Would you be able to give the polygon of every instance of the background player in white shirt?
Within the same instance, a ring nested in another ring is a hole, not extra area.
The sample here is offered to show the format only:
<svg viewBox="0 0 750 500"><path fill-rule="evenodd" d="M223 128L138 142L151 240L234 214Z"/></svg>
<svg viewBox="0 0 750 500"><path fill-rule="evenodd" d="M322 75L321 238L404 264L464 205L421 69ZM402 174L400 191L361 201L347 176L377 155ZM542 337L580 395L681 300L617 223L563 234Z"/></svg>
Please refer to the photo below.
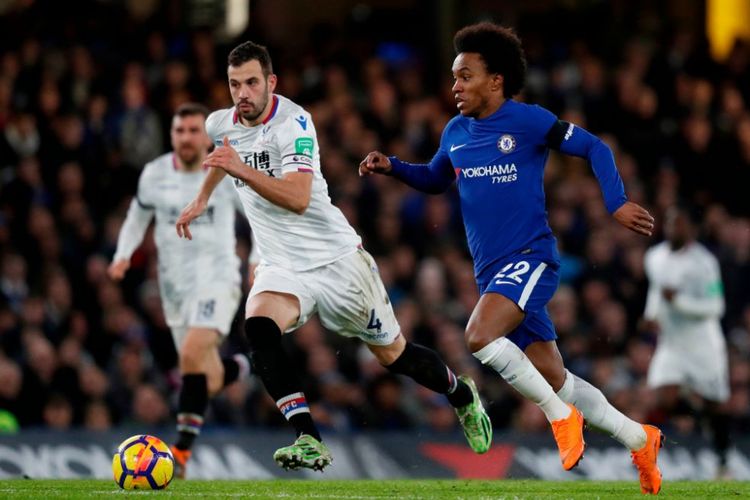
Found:
<svg viewBox="0 0 750 500"><path fill-rule="evenodd" d="M259 247L260 262L247 303L245 330L252 352L253 372L259 376L280 410L294 427L298 437L294 444L277 450L273 458L284 468L304 467L321 470L331 462L331 456L313 421L292 360L281 347L281 334L298 328L316 311L326 328L343 335L361 338L381 363L392 372L407 375L426 387L445 395L456 410L470 445L478 453L487 451L491 443L491 426L471 379L455 376L433 350L405 341L373 259L362 247L361 240L337 207L332 206L321 171L316 132L309 113L288 99L273 93L277 80L272 70L270 57L265 47L247 41L235 48L228 57L228 81L235 107L213 112L207 121L207 130L217 147L203 163L211 168L199 195L185 209L176 224L178 234L192 237L188 225L203 212L213 189L228 172L232 176Z"/></svg>
<svg viewBox="0 0 750 500"><path fill-rule="evenodd" d="M718 476L726 469L726 450L729 444L728 418L721 410L721 404L729 398L728 366L726 342L719 322L725 308L719 263L712 253L696 240L696 229L689 210L684 207L675 206L667 210L664 229L665 240L649 249L645 256L645 270L650 283L642 328L658 334L658 344L649 368L648 385L659 390L658 400L662 409L673 412L678 408L682 391L691 392L702 399L704 412L708 418L713 436L714 447L719 457Z"/></svg>
<svg viewBox="0 0 750 500"><path fill-rule="evenodd" d="M208 399L224 387L249 371L249 361L243 354L221 360L218 348L229 331L241 297L239 259L235 252L235 216L239 203L230 182L221 183L205 213L194 224L194 243L184 241L174 234L174 224L182 208L199 190L207 171L202 165L211 144L205 130L206 108L198 104L184 104L178 108L173 118L170 135L173 152L161 156L146 165L140 177L137 194L133 199L118 239L117 249L109 269L110 278L120 281L130 266L130 258L142 241L151 220L155 218L155 240L158 252L159 285L163 309L177 349L182 380L177 420L178 439L173 447L178 477L183 477L193 441L200 432Z"/></svg>

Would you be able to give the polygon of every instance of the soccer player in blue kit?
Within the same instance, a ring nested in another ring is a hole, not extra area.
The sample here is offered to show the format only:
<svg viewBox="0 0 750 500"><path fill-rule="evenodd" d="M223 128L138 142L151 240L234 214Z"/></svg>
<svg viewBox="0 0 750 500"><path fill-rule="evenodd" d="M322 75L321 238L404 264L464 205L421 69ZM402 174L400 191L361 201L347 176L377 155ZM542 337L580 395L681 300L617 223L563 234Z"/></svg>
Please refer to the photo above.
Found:
<svg viewBox="0 0 750 500"><path fill-rule="evenodd" d="M620 224L640 234L651 236L654 220L644 208L627 200L610 148L586 130L562 121L543 107L521 103L512 99L523 87L526 63L519 38L512 29L486 22L465 27L454 36L456 55L452 69L455 82L452 88L459 113L445 126L439 149L429 164L410 164L376 151L369 153L359 166L360 175L388 174L425 193L443 193L456 181L468 243L474 261L475 275L481 296L466 326L465 339L475 358L496 371L523 396L537 404L551 423L565 470L576 466L584 451L581 411L589 424L606 432L631 450L633 462L638 470L642 493L657 494L661 487L661 473L656 462L663 438L657 427L636 423L614 408L597 388L566 370L556 344L556 333L545 307L559 285L559 258L555 239L547 221L543 183L543 172L550 148L589 160L603 192L606 208Z"/></svg>

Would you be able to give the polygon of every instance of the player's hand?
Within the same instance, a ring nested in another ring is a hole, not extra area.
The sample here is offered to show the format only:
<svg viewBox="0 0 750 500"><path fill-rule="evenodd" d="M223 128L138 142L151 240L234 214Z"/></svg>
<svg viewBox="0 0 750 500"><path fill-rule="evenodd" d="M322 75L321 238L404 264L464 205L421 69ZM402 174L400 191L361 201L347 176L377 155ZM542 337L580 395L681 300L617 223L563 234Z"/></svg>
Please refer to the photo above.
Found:
<svg viewBox="0 0 750 500"><path fill-rule="evenodd" d="M242 174L247 172L248 168L239 156L235 149L231 147L227 136L224 136L222 145L215 148L206 158L203 163L204 167L219 168L224 170L233 177L240 178Z"/></svg>
<svg viewBox="0 0 750 500"><path fill-rule="evenodd" d="M654 226L654 219L646 209L635 203L628 201L614 212L613 216L620 224L633 231L651 237Z"/></svg>
<svg viewBox="0 0 750 500"><path fill-rule="evenodd" d="M107 272L109 277L115 281L119 281L123 279L126 273L130 266L130 259L119 259L112 262L108 268Z"/></svg>
<svg viewBox="0 0 750 500"><path fill-rule="evenodd" d="M359 175L362 176L371 175L377 173L382 174L386 174L391 171L392 165L389 159L385 155L378 151L373 151L368 154L359 166Z"/></svg>
<svg viewBox="0 0 750 500"><path fill-rule="evenodd" d="M179 237L184 237L192 241L192 235L189 229L189 224L204 212L207 206L207 201L197 198L192 201L184 208L176 222L176 230Z"/></svg>

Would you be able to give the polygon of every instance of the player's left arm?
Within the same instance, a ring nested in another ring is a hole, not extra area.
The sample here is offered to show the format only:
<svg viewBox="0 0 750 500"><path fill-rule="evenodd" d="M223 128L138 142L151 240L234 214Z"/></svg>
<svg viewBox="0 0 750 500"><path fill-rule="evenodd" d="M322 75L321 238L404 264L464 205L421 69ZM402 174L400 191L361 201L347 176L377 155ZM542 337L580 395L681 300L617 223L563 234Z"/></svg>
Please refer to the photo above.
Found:
<svg viewBox="0 0 750 500"><path fill-rule="evenodd" d="M714 259L707 263L699 266L701 271L697 278L698 286L691 290L680 289L676 290L671 301L674 308L683 314L699 318L708 318L712 317L719 318L724 314L725 303L719 265Z"/></svg>
<svg viewBox="0 0 750 500"><path fill-rule="evenodd" d="M613 154L610 148L600 139L586 130L568 122L557 120L546 133L546 145L552 149L558 150L566 154L587 159L590 163L602 191L607 209L620 224L640 234L651 236L654 224L654 220L647 210L634 202L628 201L622 180L616 168Z"/></svg>

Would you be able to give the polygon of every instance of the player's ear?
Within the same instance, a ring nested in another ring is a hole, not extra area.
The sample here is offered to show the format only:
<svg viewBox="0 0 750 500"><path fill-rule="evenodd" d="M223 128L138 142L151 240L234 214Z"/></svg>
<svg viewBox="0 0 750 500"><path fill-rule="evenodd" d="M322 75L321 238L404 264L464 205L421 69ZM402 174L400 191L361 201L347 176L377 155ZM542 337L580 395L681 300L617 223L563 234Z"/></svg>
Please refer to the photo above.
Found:
<svg viewBox="0 0 750 500"><path fill-rule="evenodd" d="M503 85L504 83L504 79L503 75L499 74L494 74L491 80L490 88L494 92L502 90Z"/></svg>
<svg viewBox="0 0 750 500"><path fill-rule="evenodd" d="M267 79L268 83L268 88L270 93L273 93L276 87L277 83L277 76L274 74L270 74Z"/></svg>

